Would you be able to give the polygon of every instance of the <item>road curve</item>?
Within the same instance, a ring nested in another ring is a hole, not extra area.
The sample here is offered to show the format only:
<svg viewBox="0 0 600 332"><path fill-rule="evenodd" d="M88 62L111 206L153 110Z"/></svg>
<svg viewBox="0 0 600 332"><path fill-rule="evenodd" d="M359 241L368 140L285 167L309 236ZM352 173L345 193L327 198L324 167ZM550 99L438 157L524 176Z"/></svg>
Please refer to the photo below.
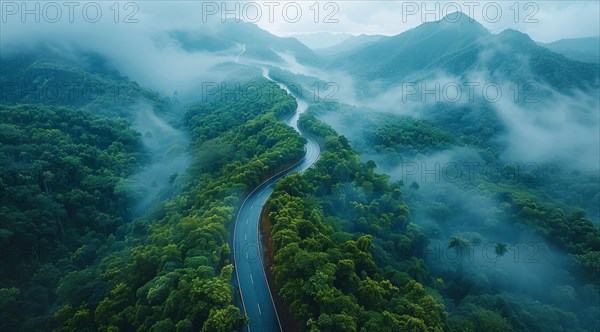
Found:
<svg viewBox="0 0 600 332"><path fill-rule="evenodd" d="M261 236L259 230L261 211L266 201L273 191L275 184L283 177L293 172L303 172L316 162L320 156L320 148L316 141L302 133L298 127L298 118L307 108L307 103L295 96L298 105L296 111L284 121L307 139L304 158L296 164L266 180L250 193L241 205L235 222L233 234L233 258L235 269L235 274L242 303L242 309L245 315L249 317L250 322L244 330L250 332L261 332L282 331L280 320L273 301L272 293L266 278L266 273L263 261L264 251L262 247ZM263 68L263 76L272 81L267 70ZM278 83L284 90L293 95L285 85Z"/></svg>

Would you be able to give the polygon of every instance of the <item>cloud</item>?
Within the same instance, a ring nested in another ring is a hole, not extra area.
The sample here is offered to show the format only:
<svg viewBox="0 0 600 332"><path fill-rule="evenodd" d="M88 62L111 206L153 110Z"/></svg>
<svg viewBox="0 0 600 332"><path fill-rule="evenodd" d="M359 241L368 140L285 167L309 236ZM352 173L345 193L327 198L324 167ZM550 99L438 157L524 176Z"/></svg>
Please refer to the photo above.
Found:
<svg viewBox="0 0 600 332"><path fill-rule="evenodd" d="M141 83L170 96L175 90L183 91L193 89L202 81L222 81L229 73L222 68L214 68L226 62L234 62L239 49L231 50L231 54L188 53L181 49L178 43L168 36L168 32L176 30L201 31L218 27L219 22L210 21L202 22L202 8L200 3L188 2L178 2L176 7L171 3L143 1L134 3L136 7L120 7L120 11L117 15L111 2L89 2L98 5L101 13L96 23L87 22L96 17L93 10L89 9L87 15L83 9L87 1L74 9L74 13L69 18L68 7L61 6L63 15L55 24L48 21L49 16L44 14L44 6L40 7L41 16L37 24L33 15L22 18L19 13L5 17L7 22L2 24L0 43L3 56L10 56L24 50L34 50L40 46L49 46L63 54L69 54L75 51L87 51L96 52L106 57L120 72Z"/></svg>
<svg viewBox="0 0 600 332"><path fill-rule="evenodd" d="M95 51L105 56L126 76L170 96L176 89L181 95L197 93L202 82L221 82L232 75L222 64L237 61L238 48L220 54L185 51L166 33L174 30L195 31L218 30L222 25L219 15L212 15L210 21L203 21L207 3L187 2L145 2L135 2L137 8L121 7L117 16L111 3L100 2L102 14L97 23L89 23L90 15L85 16L82 10L86 2L75 8L73 17L68 17L66 8L62 7L63 15L57 23L48 22L49 14L43 11L40 23L30 22L36 18L31 16L8 15L6 4L12 2L3 2L3 17L7 22L2 24L0 45L3 55L9 55L23 49L43 44L51 44L67 53L72 50ZM525 156L540 161L565 160L582 169L598 169L598 112L598 96L579 93L572 97L552 91L550 97L534 105L516 104L507 97L493 104L510 132L506 158ZM356 90L356 81L345 73L319 70L298 64L293 57L280 54L286 62L284 68L293 72L316 77L325 82L334 82L338 90L334 97L347 104L382 111L418 116L422 110L430 106L428 100L423 101L423 94L408 95L410 86L399 85L392 87L374 82L364 82L373 93L366 98ZM407 19L405 24L402 11L407 9L407 2L339 2L339 23L314 22L303 17L293 27L304 32L318 26L320 30L324 26L367 32L374 27L396 33L422 22L422 15L404 15ZM599 19L591 14L599 3L539 3L538 23L517 23L519 27L535 35L547 28L554 32L584 34L588 27L596 27ZM417 81L429 87L465 80L440 72L430 73L427 80ZM507 14L512 11L503 4L503 16L494 26L504 30L515 18ZM273 17L275 23L265 25L272 30L290 26L282 17ZM496 81L480 73L463 74L478 82ZM310 3L301 3L303 14L311 14ZM474 17L490 28L489 19ZM137 23L125 23L126 19L137 20ZM435 14L424 18L439 19ZM443 9L447 2L440 2L439 6ZM504 82L503 90L508 92L509 88ZM463 97L459 103L468 102ZM242 7L248 2L239 2ZM446 97L440 89L442 99ZM281 3L281 10L287 4Z"/></svg>
<svg viewBox="0 0 600 332"><path fill-rule="evenodd" d="M540 99L538 103L527 105L513 103L503 100L494 105L501 119L505 124L509 132L508 139L509 144L504 155L509 160L525 160L533 162L548 162L565 164L568 168L589 171L598 171L600 167L599 153L600 149L600 134L599 100L597 94L578 92L573 96L568 96L555 92L547 98Z"/></svg>
<svg viewBox="0 0 600 332"><path fill-rule="evenodd" d="M342 32L354 34L372 34L395 35L413 28L423 23L439 20L458 9L473 17L493 33L498 33L509 28L515 29L529 34L535 41L548 42L566 38L597 36L600 29L600 19L597 14L600 10L600 3L591 1L555 1L519 2L517 7L513 2L483 1L437 1L433 2L413 1L371 1L365 2L342 1L334 2L335 6L328 10L320 8L320 19L315 19L315 7L311 10L312 2L300 2L304 15L301 20L293 23L286 21L280 12L271 23L266 15L257 24L275 34L282 35L323 31L330 32ZM325 23L323 16L334 13L333 18L337 19L337 23Z"/></svg>
<svg viewBox="0 0 600 332"><path fill-rule="evenodd" d="M136 214L142 213L158 200L168 195L170 190L174 190L173 183L175 179L170 176L183 174L191 163L192 159L187 150L191 139L187 134L175 128L164 119L159 117L150 105L140 104L137 108L133 128L142 134L142 140L146 148L152 155L152 161L137 173L130 177L126 186L131 192L136 192L137 204L134 210Z"/></svg>

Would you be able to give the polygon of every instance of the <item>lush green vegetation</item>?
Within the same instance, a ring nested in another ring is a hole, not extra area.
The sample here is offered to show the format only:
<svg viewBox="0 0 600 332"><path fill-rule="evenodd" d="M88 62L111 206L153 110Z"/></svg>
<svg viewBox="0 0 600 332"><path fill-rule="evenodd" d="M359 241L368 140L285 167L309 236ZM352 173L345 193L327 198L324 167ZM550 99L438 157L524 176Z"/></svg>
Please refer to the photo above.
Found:
<svg viewBox="0 0 600 332"><path fill-rule="evenodd" d="M65 294L60 281L75 270L84 268L98 257L100 248L114 237L115 230L128 219L131 202L117 190L118 183L133 173L147 157L142 151L139 134L131 130L123 119L114 121L77 109L37 105L0 106L0 157L1 161L0 182L0 218L2 222L0 232L0 245L4 254L0 257L0 274L3 296L1 321L6 330L14 330L16 322L26 322L24 329L33 329L43 321L49 305ZM69 294L76 298L85 294Z"/></svg>
<svg viewBox="0 0 600 332"><path fill-rule="evenodd" d="M0 75L2 87L1 103L9 105L16 104L40 104L58 106L68 106L89 111L110 117L123 117L130 120L138 103L142 102L152 105L158 113L164 113L170 106L159 94L148 89L141 87L135 82L129 80L110 67L106 60L97 54L80 54L77 61L68 60L50 50L40 50L37 54L27 53L8 58L1 58L3 69Z"/></svg>
<svg viewBox="0 0 600 332"><path fill-rule="evenodd" d="M316 332L335 331L597 331L600 325L600 183L597 167L597 140L587 137L597 129L598 64L570 60L539 45L524 34L511 29L495 34L458 12L461 22L429 22L396 36L362 36L371 42L336 45L337 52L314 52L294 38L279 38L249 23L206 24L199 30L185 23L170 32L159 29L125 31L136 43L116 42L113 48L96 43L112 39L80 40L80 31L52 43L34 33L20 46L19 34L1 40L7 46L0 56L0 331L239 331L249 322L239 307L231 259L232 227L242 200L263 181L300 161L307 141L283 122L298 106L291 95L260 75L263 69L313 108L300 118L300 128L322 146L320 160L305 172L280 178L261 216L270 268L265 271L285 307L284 329ZM458 101L429 100L434 85L437 100L451 83L459 84ZM499 102L489 100L488 83L507 89ZM285 70L343 78L345 86ZM342 94L365 106L351 107L337 103ZM134 83L115 68L132 73L144 81ZM179 88L170 96L142 87L149 84L169 92ZM408 81L420 91L405 91ZM218 78L236 82L207 83Z"/></svg>
<svg viewBox="0 0 600 332"><path fill-rule="evenodd" d="M376 128L373 132L368 134L372 141L373 148L379 152L392 147L393 152L403 155L413 155L417 153L428 153L441 150L450 147L454 141L453 136L440 130L426 121L413 119L395 119L395 121Z"/></svg>
<svg viewBox="0 0 600 332"><path fill-rule="evenodd" d="M230 331L242 326L244 318L234 304L231 280L232 266L229 261L229 228L241 199L262 180L302 157L304 140L278 119L295 110L295 101L276 85L263 80L254 83L264 88L258 98L216 99L190 105L185 110L185 127L192 137L191 152L195 160L187 173L170 176L182 189L173 197L159 204L140 219L132 220L131 210L138 198L128 181L150 158L141 141L141 135L130 128L139 101L151 105L159 116L174 106L152 92L139 88L130 100L113 99L124 95L87 95L79 88L94 85L109 93L114 88L138 88L136 84L104 68L101 59L82 57L84 63L78 66L53 58L24 57L2 60L11 65L11 70L2 71L2 81L16 82L15 90L7 91L2 102L17 106L1 106L0 155L2 162L0 177L0 240L3 250L0 269L1 292L0 329L8 331L54 330L59 331L135 330L142 331ZM41 93L71 80L80 83L70 95L47 101ZM32 92L18 90L32 85L38 90Z"/></svg>
<svg viewBox="0 0 600 332"><path fill-rule="evenodd" d="M247 320L235 305L230 256L230 229L242 198L262 181L302 158L305 140L280 121L297 107L295 100L276 85L260 78L258 95L214 99L182 106L174 99L162 97L110 69L105 60L93 54L82 54L76 62L41 52L44 56L23 55L3 60L0 135L0 329L8 331L231 331L240 329ZM279 182L266 207L271 224L275 285L302 331L593 331L600 323L599 287L600 271L599 191L598 176L554 164L536 165L535 170L505 161L508 131L492 107L439 104L418 110L419 119L326 103L329 91L324 82L274 69L270 73L280 81L304 85L304 99L320 106L311 112L330 121L342 136L314 116L301 116L301 128L316 138L323 150L320 161L305 173L287 176ZM141 197L129 180L153 159L142 142L153 133L140 134L131 129L142 104L163 120L183 114L175 126L191 136L190 147L177 147L192 156L193 164L184 174L169 174L168 197L138 218L132 212ZM490 165L500 172L495 177L479 172L433 187L426 181L397 179L396 167L406 161L418 163L428 160L459 161L464 158ZM534 56L534 76L562 91L576 85L564 84L564 77L583 77L582 86L598 66L568 62L562 67L552 65L561 59L533 45L527 38L510 31L494 38L502 42L518 43ZM426 44L416 46L458 73L471 67L460 45L448 45L449 52L432 52ZM415 69L394 64L395 72L382 65L361 75L384 81ZM512 55L501 52L491 57L490 66L518 78L516 67L504 65ZM400 46L399 53L414 51L404 36L383 44L379 49ZM201 46L205 39L190 35L182 39L190 50ZM484 262L470 256L488 247L495 258ZM248 55L272 57L263 50L249 48ZM404 57L413 64L428 62L425 58ZM391 177L374 172L377 167L390 172ZM217 50L224 40L210 39ZM298 48L291 42L280 49ZM473 42L463 38L463 47ZM361 160L361 155L378 161Z"/></svg>
<svg viewBox="0 0 600 332"><path fill-rule="evenodd" d="M81 293L80 288L89 287L89 282L98 282L103 286L88 297L70 298L54 314L51 320L58 330L108 330L112 329L129 330L227 331L236 329L244 322L244 318L233 304L233 288L231 284L232 266L229 261L228 230L241 199L269 173L300 158L303 152L303 141L293 130L277 120L275 114L283 114L293 106L293 99L279 89L276 96L286 108L263 106L270 105L270 98L257 101L241 100L234 102L196 104L189 107L186 116L194 136L196 159L188 175L189 182L182 193L163 204L150 215L127 226L124 239L107 244L109 253L97 264L82 270L72 272L73 278L64 278L58 289L67 294ZM232 122L229 126L219 127L217 122L238 116L240 109L247 109L249 121ZM207 160L213 164L206 168ZM213 128L222 128L220 132Z"/></svg>
<svg viewBox="0 0 600 332"><path fill-rule="evenodd" d="M600 231L591 220L598 220L598 175L570 170L567 165L507 162L504 157L506 131L494 110L488 107L453 107L442 104L423 110L419 119L340 105L321 105L311 108L311 112L335 124L337 130L352 136L352 144L361 154L377 160L378 166L406 183L402 183L404 196L412 217L423 228L424 256L429 272L423 283L438 290L449 313L448 328L457 331L511 330L528 331L592 330L598 323ZM462 174L442 172L441 168L450 162L460 166L467 162L480 165L469 173L463 165ZM435 171L435 163L439 163L438 180L431 173L423 181L423 165ZM407 176L408 164L419 169L413 177ZM391 256L386 261L389 265L397 257ZM494 172L482 171L485 165Z"/></svg>
<svg viewBox="0 0 600 332"><path fill-rule="evenodd" d="M275 279L281 297L288 303L302 330L319 331L442 331L446 325L446 314L434 291L429 290L420 283L428 277L423 260L411 255L425 245L426 240L418 228L410 224L410 216L398 184L389 184L388 177L374 173L374 162L363 164L346 139L310 116L302 116L301 128L323 138L324 151L316 165L304 175L291 175L280 181L268 203L269 216L272 221L272 238L275 251Z"/></svg>

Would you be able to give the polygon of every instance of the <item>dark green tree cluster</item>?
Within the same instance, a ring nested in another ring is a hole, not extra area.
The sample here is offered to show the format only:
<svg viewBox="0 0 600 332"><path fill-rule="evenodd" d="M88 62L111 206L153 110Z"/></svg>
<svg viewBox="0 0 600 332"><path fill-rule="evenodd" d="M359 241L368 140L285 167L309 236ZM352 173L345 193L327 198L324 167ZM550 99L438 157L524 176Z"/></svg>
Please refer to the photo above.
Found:
<svg viewBox="0 0 600 332"><path fill-rule="evenodd" d="M455 314L450 316L451 326L458 331L566 331L577 330L577 317L572 313L563 311L553 306L545 305L526 296L503 292L495 295L486 294L466 296L455 309ZM582 318L589 319L598 312L588 309L581 313ZM545 317L541 320L535 317Z"/></svg>
<svg viewBox="0 0 600 332"><path fill-rule="evenodd" d="M386 168L392 168L404 161L414 161L416 156L431 154L458 147L480 149L481 158L487 163L494 162L498 159L504 145L503 138L506 131L496 112L487 104L477 104L473 107L452 106L442 103L419 111L418 118L401 114L395 114L391 111L387 112L378 112L369 108L362 108L336 103L318 103L311 105L310 114L317 116L328 116L335 115L335 120L331 123L337 131L344 133L350 133L354 147L362 154L378 154L378 164Z"/></svg>
<svg viewBox="0 0 600 332"><path fill-rule="evenodd" d="M394 152L403 155L413 155L419 153L429 153L445 149L453 145L454 139L452 135L439 129L428 122L423 120L395 118L390 117L389 121L384 122L385 124L376 128L371 132L365 133L370 140L368 143L378 152Z"/></svg>
<svg viewBox="0 0 600 332"><path fill-rule="evenodd" d="M325 149L316 165L304 175L290 175L280 181L268 203L269 217L272 222L272 238L274 249L275 279L280 295L289 305L291 313L298 319L300 330L315 331L442 331L446 325L446 314L443 306L432 293L416 280L427 277L423 262L409 253L421 244L416 230L409 231L409 214L398 185L389 185L387 177L374 173L374 163L363 164L344 137L340 136L311 116L302 116L301 128L315 135L327 133L323 140ZM388 259L390 254L398 259Z"/></svg>
<svg viewBox="0 0 600 332"><path fill-rule="evenodd" d="M365 131L366 143L371 146L378 152L386 154L398 153L399 158L406 159L417 153L428 155L442 147L446 148L460 146L480 149L479 154L483 161L495 166L490 169L499 170L499 174L490 175L483 172L474 172L474 177L469 184L474 187L482 183L489 185L483 187L486 194L497 197L500 204L505 202L505 210L510 220L527 224L550 241L576 255L580 266L588 269L584 273L590 276L598 276L600 261L594 265L589 259L598 254L600 246L600 232L587 216L585 210L575 209L568 213L568 206L583 206L593 213L598 214L597 198L599 194L598 177L573 173L568 177L559 165L520 164L521 169L515 169L514 165L503 165L500 155L503 137L504 129L500 124L494 111L486 107L479 109L464 107L457 108L440 105L426 112L427 121L410 119L399 117L390 117L385 121L381 120L371 129ZM458 138L455 142L452 137Z"/></svg>
<svg viewBox="0 0 600 332"><path fill-rule="evenodd" d="M422 280L425 284L437 289L444 298L449 315L449 329L458 331L513 330L531 331L546 330L593 330L598 324L598 282L600 275L600 233L597 226L600 188L597 174L569 169L570 165L515 162L506 163L507 132L494 109L486 105L468 106L441 104L420 111L418 120L402 115L376 113L372 110L335 105L312 107L309 112L327 118L336 115L334 123L339 131L352 134L352 144L359 152L377 160L387 170L394 170L401 163L414 161L417 165L440 152L452 162L476 162L480 167L467 175L464 168L457 182L413 183L403 193L414 220L418 221L432 246L426 247L428 267L433 278ZM472 262L469 257L481 260L484 246L496 243L485 257L497 257L497 262ZM470 301L474 295L512 299L483 302ZM523 279L533 278L538 281L527 280L538 287L522 287ZM446 253L459 256L456 261L449 262ZM396 256L388 255L386 262L393 262ZM511 306L527 308L522 310L509 310ZM339 205L341 211L347 211L347 206ZM517 276L516 280L510 280L509 275ZM405 242L399 239L398 246Z"/></svg>
<svg viewBox="0 0 600 332"><path fill-rule="evenodd" d="M2 250L0 257L0 277L2 297L0 320L4 330L16 330L16 323L24 323L24 330L39 328L38 324L44 320L50 306L60 295L60 279L69 276L75 271L86 267L98 257L102 244L111 238L118 226L128 219L131 202L115 191L116 184L135 172L147 157L142 152L139 134L129 128L129 124L123 120L111 120L81 110L40 105L21 105L17 106L0 106L0 218L0 246ZM79 275L75 282L89 276ZM76 297L83 294L71 294Z"/></svg>
<svg viewBox="0 0 600 332"><path fill-rule="evenodd" d="M105 60L93 54L81 54L76 64L51 52L2 59L2 104L16 106L1 106L0 141L0 243L2 247L0 270L0 329L4 331L31 331L44 330L67 331L234 331L244 323L244 318L234 304L230 262L229 229L242 197L262 180L300 159L303 154L304 140L279 120L297 108L295 101L275 84L262 80L257 82L261 89L258 97L216 99L191 105L185 109L186 128L192 135L193 166L181 178L186 180L177 196L158 204L141 219L131 221L131 210L136 203L127 179L150 159L141 144L140 134L130 129L130 122L140 104L150 105L160 117L173 117L178 105L138 85L110 69Z"/></svg>
<svg viewBox="0 0 600 332"><path fill-rule="evenodd" d="M503 195L505 207L514 220L521 220L529 225L538 233L546 238L551 242L574 255L577 266L577 271L584 275L591 282L600 284L600 231L586 216L586 212L581 209L576 209L568 213L554 205L539 201L533 197L525 197L517 192L510 195Z"/></svg>
<svg viewBox="0 0 600 332"><path fill-rule="evenodd" d="M195 160L187 175L189 181L179 195L163 203L145 217L122 227L116 234L122 236L106 243L107 254L96 264L85 269L74 271L61 280L57 292L63 301L50 319L51 327L57 331L129 331L236 331L246 321L234 303L234 292L231 280L233 268L230 262L229 230L242 198L262 180L279 169L302 158L304 141L295 131L278 120L276 116L290 111L295 106L294 99L278 88L275 97L275 108L267 100L253 101L245 99L220 103L212 101L188 107L189 129L193 133ZM246 109L248 120L242 122L236 114L241 109ZM232 119L221 127L215 125L223 119Z"/></svg>
<svg viewBox="0 0 600 332"><path fill-rule="evenodd" d="M294 112L296 108L295 100L288 95L281 93L281 89L275 83L264 80L232 83L225 83L224 86L233 91L223 89L223 94L219 91L209 97L207 96L205 101L196 103L188 106L185 114L186 122L191 129L197 146L216 137L228 129L245 123L254 119L259 115L271 113L279 119Z"/></svg>
<svg viewBox="0 0 600 332"><path fill-rule="evenodd" d="M158 93L142 87L113 69L106 59L99 55L93 53L77 54L77 61L70 59L65 59L63 55L49 49L43 49L36 52L21 54L1 59L3 69L0 75L2 86L1 104L9 105L26 104L41 104L55 106L69 106L112 118L121 117L131 120L135 110L141 102L152 105L158 113L165 113L171 106Z"/></svg>

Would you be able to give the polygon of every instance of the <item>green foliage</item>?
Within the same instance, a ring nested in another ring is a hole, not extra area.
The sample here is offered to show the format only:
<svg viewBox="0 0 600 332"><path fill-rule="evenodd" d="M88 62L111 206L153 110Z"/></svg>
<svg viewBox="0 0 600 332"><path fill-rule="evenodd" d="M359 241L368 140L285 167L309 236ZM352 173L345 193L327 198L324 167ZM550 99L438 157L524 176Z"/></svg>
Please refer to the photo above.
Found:
<svg viewBox="0 0 600 332"><path fill-rule="evenodd" d="M78 304L105 287L96 278L94 271L72 271L87 267L99 256L101 245L109 240L118 227L129 218L129 206L133 203L115 190L116 184L135 172L146 157L141 151L139 135L129 128L129 124L122 119L110 120L85 111L62 107L36 105L2 106L0 110L2 131L0 135L0 221L0 242L5 254L0 256L0 280L3 285L14 286L22 290L22 296L16 299L18 306L7 307L0 316L10 331L14 328L11 322L24 321L34 325L46 313L48 303L69 298ZM20 310L21 306L31 309L29 313ZM38 328L27 324L27 329ZM23 314L32 320L25 320Z"/></svg>
<svg viewBox="0 0 600 332"><path fill-rule="evenodd" d="M497 256L500 257L504 256L508 250L508 247L506 243L496 243L494 250Z"/></svg>
<svg viewBox="0 0 600 332"><path fill-rule="evenodd" d="M237 329L245 322L239 310L233 304L233 289L231 282L233 267L229 262L228 230L241 199L253 188L269 175L299 159L303 151L303 141L293 130L277 120L276 115L283 114L293 107L293 99L280 90L276 90L274 107L269 100L261 100L254 103L244 100L220 103L193 104L187 111L190 129L198 152L197 157L189 171L192 180L179 195L165 202L154 216L149 215L146 220L134 222L122 247L103 258L98 267L99 274L105 283L110 286L110 291L100 297L100 301L88 303L95 308L95 326L102 330L111 328L149 330L176 330L229 331ZM216 164L204 166L209 149L228 145L233 155L223 155L211 159ZM245 109L247 120L236 115L240 109Z"/></svg>
<svg viewBox="0 0 600 332"><path fill-rule="evenodd" d="M455 142L453 136L448 133L443 131L426 121L407 118L391 118L383 125L378 127L371 132L365 133L371 141L366 142L370 145L377 151L382 151L388 149L393 149L397 153L404 155L413 155L419 153L425 153L442 150L451 146Z"/></svg>
<svg viewBox="0 0 600 332"><path fill-rule="evenodd" d="M558 331L573 330L577 324L575 315L558 309L552 306L546 305L522 295L514 295L506 293L494 295L467 296L457 308L456 315L451 315L450 326L455 330L486 331ZM535 318L535 317L544 317L543 321Z"/></svg>
<svg viewBox="0 0 600 332"><path fill-rule="evenodd" d="M598 321L589 317L598 310L598 291L591 291L589 308L576 304L586 297L587 287L597 289L600 278L600 232L597 225L600 218L598 200L600 190L598 173L574 170L566 163L526 163L528 156L507 163L509 132L494 107L476 102L471 105L440 103L419 110L418 120L401 114L405 112L399 104L398 114L342 105L314 105L309 112L334 124L339 132L352 134L353 146L364 156L374 158L383 169L403 180L408 190L403 191L412 215L423 227L422 239L449 243L450 255L459 255L455 267L443 257L432 258L428 266L433 275L444 277L431 283L449 303L460 305L467 294L495 294L502 290L525 292L554 310L538 310L532 317L543 320L559 311L567 315L575 315L580 322L577 328L592 330ZM503 264L509 261L509 252L516 250L515 238L533 239L551 254L539 265L548 265L551 258L562 256L565 267L557 267L556 280L539 271L534 273L540 284L544 281L555 283L552 288L571 287L574 292L554 291L552 296L543 289L513 289L521 283L506 277L505 273L521 277L527 273L517 273ZM512 312L494 309L490 312L472 309L478 314L467 315L449 305L450 322L458 330L482 330L488 327L479 323L486 317L502 330L505 324L497 320L498 316L506 321L513 330L540 331L534 322L525 328L518 325ZM487 272L473 261L467 263L464 258L473 254L482 240L484 245L491 244L489 254L498 258ZM425 168L434 169L431 161L440 163L441 181L424 181ZM414 253L413 238L395 237L396 247L407 253ZM451 174L446 174L443 167L454 163L463 169L454 182ZM450 237L463 230L480 233L478 242L470 236ZM417 263L407 269L415 279L421 281ZM414 177L407 176L407 162L418 168ZM368 218L361 215L354 224L366 225ZM348 207L338 201L335 206L346 212ZM381 259L388 262L396 256L390 254ZM467 163L478 164L469 172ZM353 207L364 208L365 204L353 203ZM377 228L363 228L363 232L371 232ZM478 268L469 270L467 265ZM340 167L336 171L346 171Z"/></svg>
<svg viewBox="0 0 600 332"><path fill-rule="evenodd" d="M228 231L240 201L254 186L302 157L304 140L279 120L297 107L294 99L274 84L261 79L258 83L269 92L256 99L213 100L191 105L185 109L186 128L192 135L193 166L185 174L190 180L177 195L159 204L143 218L132 221L130 209L138 195L131 191L127 177L139 171L141 165L150 159L142 151L140 134L130 129L130 121L139 102L149 105L158 113L165 113L169 101L104 67L104 60L88 55L82 56L82 65L69 64L48 53L45 57L28 56L3 59L2 82L16 82L4 91L2 103L15 106L0 106L0 243L5 254L0 256L1 303L0 328L7 331L53 330L58 331L231 331L241 327L245 319L233 304L232 267L229 261ZM41 92L70 82L78 82L71 92L49 101ZM82 88L92 85L103 93L91 96L83 93Z"/></svg>
<svg viewBox="0 0 600 332"><path fill-rule="evenodd" d="M569 170L569 165L547 164L506 163L507 131L495 110L489 105L452 105L445 102L420 110L419 121L406 116L355 108L340 104L331 106L318 105L311 108L309 113L328 119L335 115L333 123L340 132L353 134L353 146L362 154L376 159L384 170L396 170L411 161L421 168L414 178L406 177L407 190L403 191L413 217L423 224L426 235L421 233L421 239L431 238L443 243L459 230L469 230L485 234L489 239L465 234L450 239L447 250L456 251L456 265L433 258L429 267L434 275L443 277L431 283L446 299L447 303L456 303L458 307L449 306L450 324L453 330L512 330L534 331L543 330L534 319L526 326L519 324L515 313L496 306L483 308L476 306L468 313L461 311L463 299L468 294L494 294L503 289L512 289L512 285L503 274L496 271L506 269L504 264L493 264L489 272L480 272L468 267L479 263L465 262L483 239L491 243L490 253L505 263L514 245L509 242L516 230L528 237L532 234L545 239L551 247L550 251L560 250L569 254L566 258L568 271L563 271L564 277L557 281L551 296L542 290L525 290L544 302L551 310L540 310L537 304L531 316L539 320L552 319L560 312L559 317L570 317L575 314L580 323L571 326L574 320L560 321L561 329L566 330L576 327L591 329L598 321L590 316L598 310L598 291L591 291L589 308L575 304L587 297L585 287L596 288L600 279L599 256L600 232L594 223L598 221L598 174ZM445 178L438 184L421 182L424 167L433 168L431 164L424 165L430 158L459 163L476 162L481 167L468 175L464 166L456 184ZM409 254L422 252L424 246L414 245L415 237L399 236L394 238L397 249ZM415 279L429 284L430 280L416 262L410 265L399 263ZM354 225L368 225L368 215L361 214ZM349 211L340 198L333 206L343 211ZM498 170L499 174L491 175L482 170L483 166ZM521 306L520 301L529 302L531 298L519 298L514 301L514 306ZM381 261L390 262L396 255L382 255ZM373 226L360 228L366 233L379 230ZM367 204L360 202L351 205L364 210ZM344 173L344 167L339 167L334 171ZM573 292L562 291L567 285ZM395 252L386 248L385 253Z"/></svg>
<svg viewBox="0 0 600 332"><path fill-rule="evenodd" d="M228 98L217 96L212 100L196 103L189 106L185 114L186 122L192 131L196 145L200 146L201 144L219 136L224 132L234 127L242 125L249 121L255 121L259 115L270 114L280 118L295 111L296 105L295 100L286 94L280 93L279 87L273 82L262 80L245 82L246 86L258 86L257 96L242 94L244 99ZM258 122L249 122L245 130L247 134L256 134L263 126ZM275 137L260 135L255 139L268 140L267 146L272 145L277 141Z"/></svg>
<svg viewBox="0 0 600 332"><path fill-rule="evenodd" d="M459 236L452 236L448 244L448 249L454 249L459 253L457 254L462 255L463 251L469 246L469 241Z"/></svg>
<svg viewBox="0 0 600 332"><path fill-rule="evenodd" d="M388 183L388 177L374 173L375 163L362 163L345 138L311 116L302 116L300 128L314 135L328 134L320 139L325 149L316 165L302 175L291 175L279 181L268 203L269 217L273 223L272 234L275 256L274 274L279 294L289 305L290 310L299 321L300 329L309 331L359 331L380 330L383 321L393 330L443 331L446 323L446 315L443 305L419 283L409 278L398 278L404 269L395 263L406 259L406 250L413 251L417 245L414 230L409 229L409 214L398 185ZM402 262L405 269L418 277L418 259ZM406 240L405 248L394 247L394 240L403 236Z"/></svg>
<svg viewBox="0 0 600 332"><path fill-rule="evenodd" d="M517 191L504 196L504 200L508 207L512 207L509 211L516 220L520 220L534 227L551 241L564 248L574 254L585 254L594 251L600 251L600 230L587 218L584 210L576 209L569 213L548 203L539 201L534 197L523 196Z"/></svg>
<svg viewBox="0 0 600 332"><path fill-rule="evenodd" d="M576 257L576 263L580 266L578 266L583 272L590 281L596 281L600 279L600 251L596 250L597 251L589 251L584 254L574 256Z"/></svg>
<svg viewBox="0 0 600 332"><path fill-rule="evenodd" d="M195 161L188 171L189 182L178 195L162 203L156 210L127 226L125 240L118 241L94 267L74 272L79 279L63 281L62 289L72 284L68 290L86 290L91 283L86 278L81 282L74 282L88 275L99 279L104 288L93 294L83 293L77 302L72 294L64 299L73 310L57 313L53 317L53 327L69 327L77 312L85 308L93 314L91 325L95 330L186 331L232 331L241 327L245 319L234 304L231 280L233 267L230 263L229 229L239 205L244 196L263 180L301 158L304 141L293 129L278 121L277 117L285 114L295 107L294 100L282 90L273 90L273 99L225 101L221 103L214 101L191 105L186 112L194 141ZM103 182L92 178L88 180L90 186L97 186ZM219 152L226 152L211 156L211 150L227 147ZM247 113L242 118L238 112L242 109Z"/></svg>
<svg viewBox="0 0 600 332"><path fill-rule="evenodd" d="M212 310L208 319L203 326L201 332L217 332L234 331L238 329L243 321L243 317L240 313L239 309L232 305L230 305L223 309Z"/></svg>
<svg viewBox="0 0 600 332"><path fill-rule="evenodd" d="M20 294L20 290L16 288L12 287L14 288L1 288L0 291L0 308L6 311L6 307L10 304L15 301Z"/></svg>
<svg viewBox="0 0 600 332"><path fill-rule="evenodd" d="M451 321L456 330L463 331L489 331L504 332L515 331L506 320L498 312L480 308L482 307L473 306L465 316L453 318Z"/></svg>
<svg viewBox="0 0 600 332"><path fill-rule="evenodd" d="M317 139L323 146L324 139L331 136L335 136L338 134L332 128L320 121L314 116L303 113L299 119L299 127L317 138Z"/></svg>
<svg viewBox="0 0 600 332"><path fill-rule="evenodd" d="M88 111L97 115L107 116L111 118L122 117L133 121L134 110L139 107L139 103L144 103L152 106L160 113L164 113L168 106L168 100L157 93L141 87L135 82L131 81L114 70L107 60L95 53L77 54L78 62L68 59L54 50L48 49L40 49L35 52L20 54L2 58L2 70L0 77L3 84L3 91L0 102L6 105L33 104L43 104L49 106L66 106Z"/></svg>

